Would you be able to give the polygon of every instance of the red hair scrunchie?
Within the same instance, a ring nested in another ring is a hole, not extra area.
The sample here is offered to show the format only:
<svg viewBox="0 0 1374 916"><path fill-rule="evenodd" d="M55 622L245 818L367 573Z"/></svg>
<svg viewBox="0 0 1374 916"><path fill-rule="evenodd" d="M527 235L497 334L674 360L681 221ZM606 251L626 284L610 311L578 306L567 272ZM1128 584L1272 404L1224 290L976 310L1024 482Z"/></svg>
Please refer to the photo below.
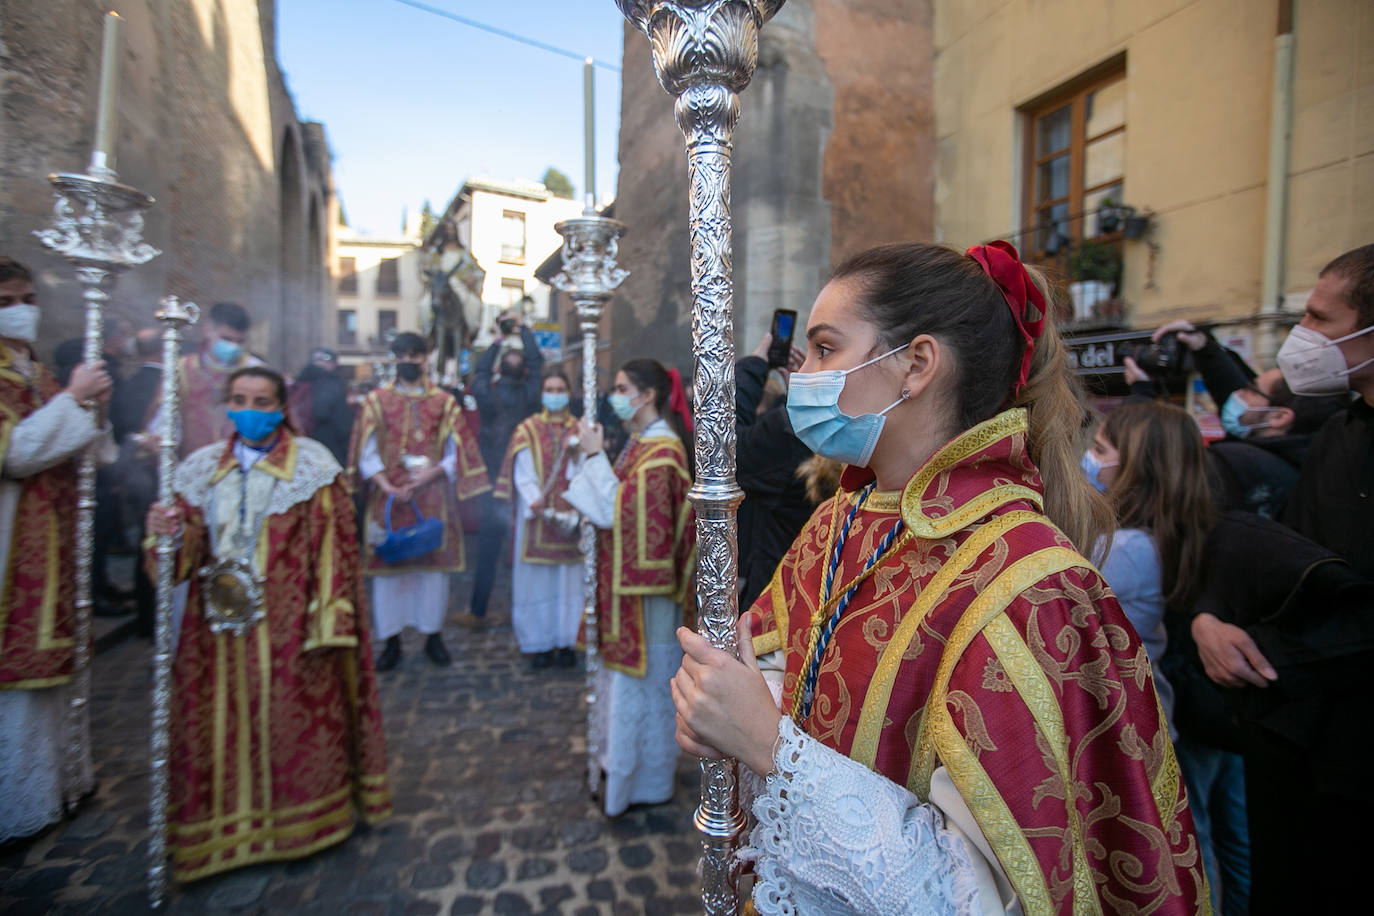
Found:
<svg viewBox="0 0 1374 916"><path fill-rule="evenodd" d="M1015 324L1025 344L1018 376L1011 396L1016 397L1027 384L1035 342L1042 334L1046 319L1046 302L1041 292L1031 279L1015 247L1007 241L998 240L987 244L970 247L966 253L976 261L984 271L998 286L1011 311Z"/></svg>
<svg viewBox="0 0 1374 916"><path fill-rule="evenodd" d="M687 402L685 391L679 371L675 368L666 370L670 381L669 400L668 404L670 409L679 414L683 421L686 430L690 433L694 428L692 415L690 406Z"/></svg>

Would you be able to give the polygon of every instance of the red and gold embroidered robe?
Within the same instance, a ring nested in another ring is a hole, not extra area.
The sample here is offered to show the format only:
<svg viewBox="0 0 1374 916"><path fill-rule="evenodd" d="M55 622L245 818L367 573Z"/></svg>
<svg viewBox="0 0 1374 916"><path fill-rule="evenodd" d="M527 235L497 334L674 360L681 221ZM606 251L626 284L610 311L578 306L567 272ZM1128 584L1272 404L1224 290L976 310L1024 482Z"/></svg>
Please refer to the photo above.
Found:
<svg viewBox="0 0 1374 916"><path fill-rule="evenodd" d="M836 497L819 507L780 565L770 587L749 612L759 655L782 648L786 662L782 710L793 711L811 635L901 516L908 530L861 583L823 655L813 710L802 726L810 735L927 800L933 771L943 765L970 808L1028 914L1110 912L1199 913L1208 910L1207 889L1190 813L1145 650L1101 576L1042 514L1040 476L1026 452L1025 411L1010 410L972 429L939 450L898 494L874 493L856 516L836 575L832 603L816 607L836 533L871 473L850 468Z"/></svg>
<svg viewBox="0 0 1374 916"><path fill-rule="evenodd" d="M367 438L375 436L377 450L391 484L402 486L410 475L401 461L405 455L423 456L436 466L441 462L447 442L455 443L458 475L453 482L445 474L415 492L414 499L424 517L444 520L444 540L439 550L406 562L389 565L382 562L371 547L365 548L364 571L366 575L385 575L419 571L460 572L465 569L465 541L457 503L490 491L490 483L475 436L469 433L457 400L439 388L427 386L423 392L411 394L389 385L374 390L365 398L354 426L349 466L356 473ZM360 480L366 491L363 531L385 530L387 493ZM397 502L393 505L392 525L395 530L413 524L418 520L411 506Z"/></svg>
<svg viewBox="0 0 1374 916"><path fill-rule="evenodd" d="M223 368L213 363L203 351L182 356L179 365L181 392L182 436L179 449L181 455L186 456L202 447L230 437L234 432L233 423L228 420L225 402L225 388L229 375L238 368L262 364L257 359L245 354L236 366ZM160 390L156 402L160 404Z"/></svg>
<svg viewBox="0 0 1374 916"><path fill-rule="evenodd" d="M345 839L353 830L356 809L371 823L391 813L386 756L364 592L357 566L358 548L354 507L338 465L322 444L283 431L277 445L248 473L265 472L303 499L262 518L254 567L263 575L266 618L244 637L212 632L203 615L199 567L213 562L208 531L211 487L240 472L231 442L209 446L188 457L177 473L177 497L186 519L177 577L191 582L173 669L173 712L171 725L169 846L175 879L187 881L254 863L302 857ZM147 561L155 569L156 553L150 545Z"/></svg>
<svg viewBox="0 0 1374 916"><path fill-rule="evenodd" d="M546 410L525 419L516 427L501 467L494 489L495 498L505 500L513 499L513 470L517 453L528 449L541 486L547 494L546 502L557 509L566 510L572 508L561 495L567 488L566 471L570 455L566 442L576 425L576 419L567 413L558 421ZM575 563L582 558L578 531L565 532L557 525L537 514L526 519L521 562L550 565Z"/></svg>
<svg viewBox="0 0 1374 916"><path fill-rule="evenodd" d="M8 567L0 572L0 689L36 689L67 683L73 673L75 638L74 600L75 594L74 556L70 548L75 536L76 479L74 462L67 460L20 481L20 493L9 548ZM0 345L0 467L8 453L14 427L61 391L56 381L36 359L32 363L35 374L32 388L15 367L7 350Z"/></svg>
<svg viewBox="0 0 1374 916"><path fill-rule="evenodd" d="M599 645L603 663L607 668L643 678L647 663L644 596L660 595L694 608L690 593L695 556L695 524L687 493L692 483L682 442L674 436L653 436L630 442L615 468L622 482L616 491L613 529L598 530L598 568L597 601ZM691 613L687 613L686 625L693 626Z"/></svg>

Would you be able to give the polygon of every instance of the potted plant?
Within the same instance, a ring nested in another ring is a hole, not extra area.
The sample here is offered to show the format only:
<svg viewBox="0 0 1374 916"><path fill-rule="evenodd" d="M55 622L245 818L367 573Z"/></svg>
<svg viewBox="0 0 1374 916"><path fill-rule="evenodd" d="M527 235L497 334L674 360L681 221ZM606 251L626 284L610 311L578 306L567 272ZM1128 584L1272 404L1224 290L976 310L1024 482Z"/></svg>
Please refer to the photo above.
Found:
<svg viewBox="0 0 1374 916"><path fill-rule="evenodd" d="M1082 241L1070 255L1068 262L1068 269L1070 277L1069 291L1074 304L1074 319L1080 321L1092 318L1099 303L1109 301L1121 275L1121 255L1115 246L1089 239Z"/></svg>
<svg viewBox="0 0 1374 916"><path fill-rule="evenodd" d="M1150 228L1152 213L1148 210L1138 214L1132 207L1131 212L1126 215L1123 228L1123 237L1130 240L1138 239L1144 236Z"/></svg>
<svg viewBox="0 0 1374 916"><path fill-rule="evenodd" d="M1111 196L1102 199L1097 212L1099 234L1114 233L1121 225L1123 218L1123 210L1127 209L1117 204Z"/></svg>

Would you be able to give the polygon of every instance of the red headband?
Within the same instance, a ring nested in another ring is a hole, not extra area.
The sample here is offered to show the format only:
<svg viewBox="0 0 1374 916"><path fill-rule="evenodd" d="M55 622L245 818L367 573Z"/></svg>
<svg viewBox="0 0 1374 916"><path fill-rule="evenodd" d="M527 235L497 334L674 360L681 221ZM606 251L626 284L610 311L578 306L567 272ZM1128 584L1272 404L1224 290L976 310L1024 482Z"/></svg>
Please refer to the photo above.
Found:
<svg viewBox="0 0 1374 916"><path fill-rule="evenodd" d="M1008 242L999 240L988 244L970 247L966 253L976 261L999 288L1011 311L1014 321L1025 344L1018 377L1011 396L1016 397L1027 384L1035 341L1041 336L1046 318L1046 305L1043 295L1031 279L1019 257L1016 248Z"/></svg>
<svg viewBox="0 0 1374 916"><path fill-rule="evenodd" d="M669 403L669 408L680 415L683 421L686 429L689 433L693 431L693 421L690 406L688 405L680 373L677 369L668 369L667 374L670 380Z"/></svg>

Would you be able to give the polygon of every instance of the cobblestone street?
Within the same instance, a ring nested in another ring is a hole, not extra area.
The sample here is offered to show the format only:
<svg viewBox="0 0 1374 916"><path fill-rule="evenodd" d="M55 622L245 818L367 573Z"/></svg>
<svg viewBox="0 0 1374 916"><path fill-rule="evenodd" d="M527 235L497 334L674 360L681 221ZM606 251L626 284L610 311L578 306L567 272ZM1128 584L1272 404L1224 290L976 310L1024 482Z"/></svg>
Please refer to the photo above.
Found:
<svg viewBox="0 0 1374 916"><path fill-rule="evenodd" d="M508 620L477 633L451 626L444 633L455 663L439 670L423 656L420 636L406 633L402 664L380 678L395 814L373 829L361 825L349 841L305 860L259 866L172 888L165 911L176 914L215 912L329 914L691 913L699 910L695 872L699 846L691 821L698 775L695 758L680 758L676 797L667 805L633 808L617 820L606 819L588 796L585 777L585 723L581 669L532 671L519 656ZM96 657L91 727L98 789L76 815L32 839L0 849L0 911L11 915L48 913L133 913L146 911L145 858L151 643L132 637Z"/></svg>

